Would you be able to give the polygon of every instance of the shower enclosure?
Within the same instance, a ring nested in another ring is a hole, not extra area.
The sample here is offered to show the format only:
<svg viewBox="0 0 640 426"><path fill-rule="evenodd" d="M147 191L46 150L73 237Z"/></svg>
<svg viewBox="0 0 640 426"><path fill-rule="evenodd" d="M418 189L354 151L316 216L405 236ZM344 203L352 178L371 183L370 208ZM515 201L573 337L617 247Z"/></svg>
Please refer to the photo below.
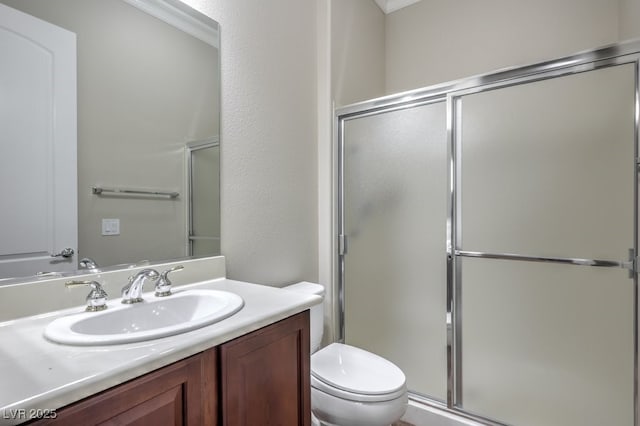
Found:
<svg viewBox="0 0 640 426"><path fill-rule="evenodd" d="M638 425L637 253L638 249L638 69L640 42L629 42L527 67L512 69L357 104L336 110L337 211L339 320L341 340L385 356L405 371L412 399L465 416L494 424L533 425Z"/></svg>

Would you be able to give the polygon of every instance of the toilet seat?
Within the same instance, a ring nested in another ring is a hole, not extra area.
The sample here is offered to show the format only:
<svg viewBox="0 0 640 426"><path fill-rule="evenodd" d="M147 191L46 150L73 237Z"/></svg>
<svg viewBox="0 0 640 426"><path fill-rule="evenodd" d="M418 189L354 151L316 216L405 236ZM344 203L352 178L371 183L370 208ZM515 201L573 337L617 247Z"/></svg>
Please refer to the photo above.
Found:
<svg viewBox="0 0 640 426"><path fill-rule="evenodd" d="M404 387L394 392L386 394L382 394L370 395L351 392L334 387L318 379L312 375L311 378L311 387L316 390L320 391L337 398L348 401L363 403L371 403L392 401L392 400L403 397L407 392Z"/></svg>
<svg viewBox="0 0 640 426"><path fill-rule="evenodd" d="M333 396L348 400L364 402L389 401L403 396L406 392L406 379L404 374L396 365L377 355L352 346L338 343L334 343L311 355L311 386Z"/></svg>

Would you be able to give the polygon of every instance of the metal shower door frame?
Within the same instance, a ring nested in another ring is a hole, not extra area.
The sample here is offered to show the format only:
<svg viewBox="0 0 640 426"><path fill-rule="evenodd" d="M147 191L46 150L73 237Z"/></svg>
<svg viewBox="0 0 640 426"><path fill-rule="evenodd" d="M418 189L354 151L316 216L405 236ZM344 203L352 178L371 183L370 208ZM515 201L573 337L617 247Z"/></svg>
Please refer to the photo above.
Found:
<svg viewBox="0 0 640 426"><path fill-rule="evenodd" d="M335 272L334 278L337 288L337 339L343 342L345 337L344 308L345 262L348 246L344 217L344 133L345 121L438 102L447 102L448 185L447 228L447 302L445 323L447 328L447 399L446 404L423 395L412 394L411 399L472 419L493 425L503 424L495 420L468 413L462 407L461 330L461 282L460 257L479 257L541 262L556 262L576 265L606 267L623 267L630 270L630 276L633 280L634 382L634 426L640 426L638 376L639 372L638 347L638 223L638 184L640 163L639 150L640 91L639 84L640 54L640 40L616 44L550 61L527 66L507 69L488 74L466 78L447 83L367 101L336 109L334 119L334 180L336 245L337 249L334 256ZM460 148L461 98L466 95L581 73L624 64L633 64L635 77L634 146L635 160L633 246L629 262L592 259L550 258L523 256L505 253L492 253L470 252L461 250L460 216L460 160L457 154Z"/></svg>
<svg viewBox="0 0 640 426"><path fill-rule="evenodd" d="M187 256L193 256L193 245L195 240L202 239L211 239L209 238L196 236L194 232L194 220L193 213L194 209L193 178L194 169L193 164L193 154L197 151L221 146L218 136L206 139L188 142L185 146L185 180L187 189L186 218L186 237L185 250ZM218 169L218 175L221 173Z"/></svg>

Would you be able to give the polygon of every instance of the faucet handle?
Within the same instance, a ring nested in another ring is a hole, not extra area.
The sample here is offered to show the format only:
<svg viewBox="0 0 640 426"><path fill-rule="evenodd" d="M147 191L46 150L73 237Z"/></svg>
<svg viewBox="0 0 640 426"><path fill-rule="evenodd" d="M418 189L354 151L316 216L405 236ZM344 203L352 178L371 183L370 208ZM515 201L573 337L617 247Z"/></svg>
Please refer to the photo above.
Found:
<svg viewBox="0 0 640 426"><path fill-rule="evenodd" d="M85 310L91 312L100 311L108 308L106 303L108 295L99 282L95 281L85 280L87 281L77 281L73 280L65 283L65 287L86 286L90 286L91 290L86 298L87 305Z"/></svg>
<svg viewBox="0 0 640 426"><path fill-rule="evenodd" d="M162 272L155 286L155 296L162 297L171 295L171 288L172 284L168 276L169 273L182 270L185 266L179 265L173 267Z"/></svg>

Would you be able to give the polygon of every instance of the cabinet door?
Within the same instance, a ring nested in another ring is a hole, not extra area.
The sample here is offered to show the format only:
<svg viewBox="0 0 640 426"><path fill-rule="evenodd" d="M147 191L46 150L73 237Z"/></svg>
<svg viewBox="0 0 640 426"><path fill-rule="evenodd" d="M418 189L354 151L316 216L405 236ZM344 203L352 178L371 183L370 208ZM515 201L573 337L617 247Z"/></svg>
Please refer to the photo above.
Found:
<svg viewBox="0 0 640 426"><path fill-rule="evenodd" d="M209 350L173 364L59 410L55 419L47 419L34 423L38 425L90 425L147 426L208 425L213 426L217 424L215 386L216 381L215 372L215 350Z"/></svg>
<svg viewBox="0 0 640 426"><path fill-rule="evenodd" d="M226 426L282 425L291 426L310 426L310 372L309 311L305 311L220 346L221 376L221 404L222 424Z"/></svg>

